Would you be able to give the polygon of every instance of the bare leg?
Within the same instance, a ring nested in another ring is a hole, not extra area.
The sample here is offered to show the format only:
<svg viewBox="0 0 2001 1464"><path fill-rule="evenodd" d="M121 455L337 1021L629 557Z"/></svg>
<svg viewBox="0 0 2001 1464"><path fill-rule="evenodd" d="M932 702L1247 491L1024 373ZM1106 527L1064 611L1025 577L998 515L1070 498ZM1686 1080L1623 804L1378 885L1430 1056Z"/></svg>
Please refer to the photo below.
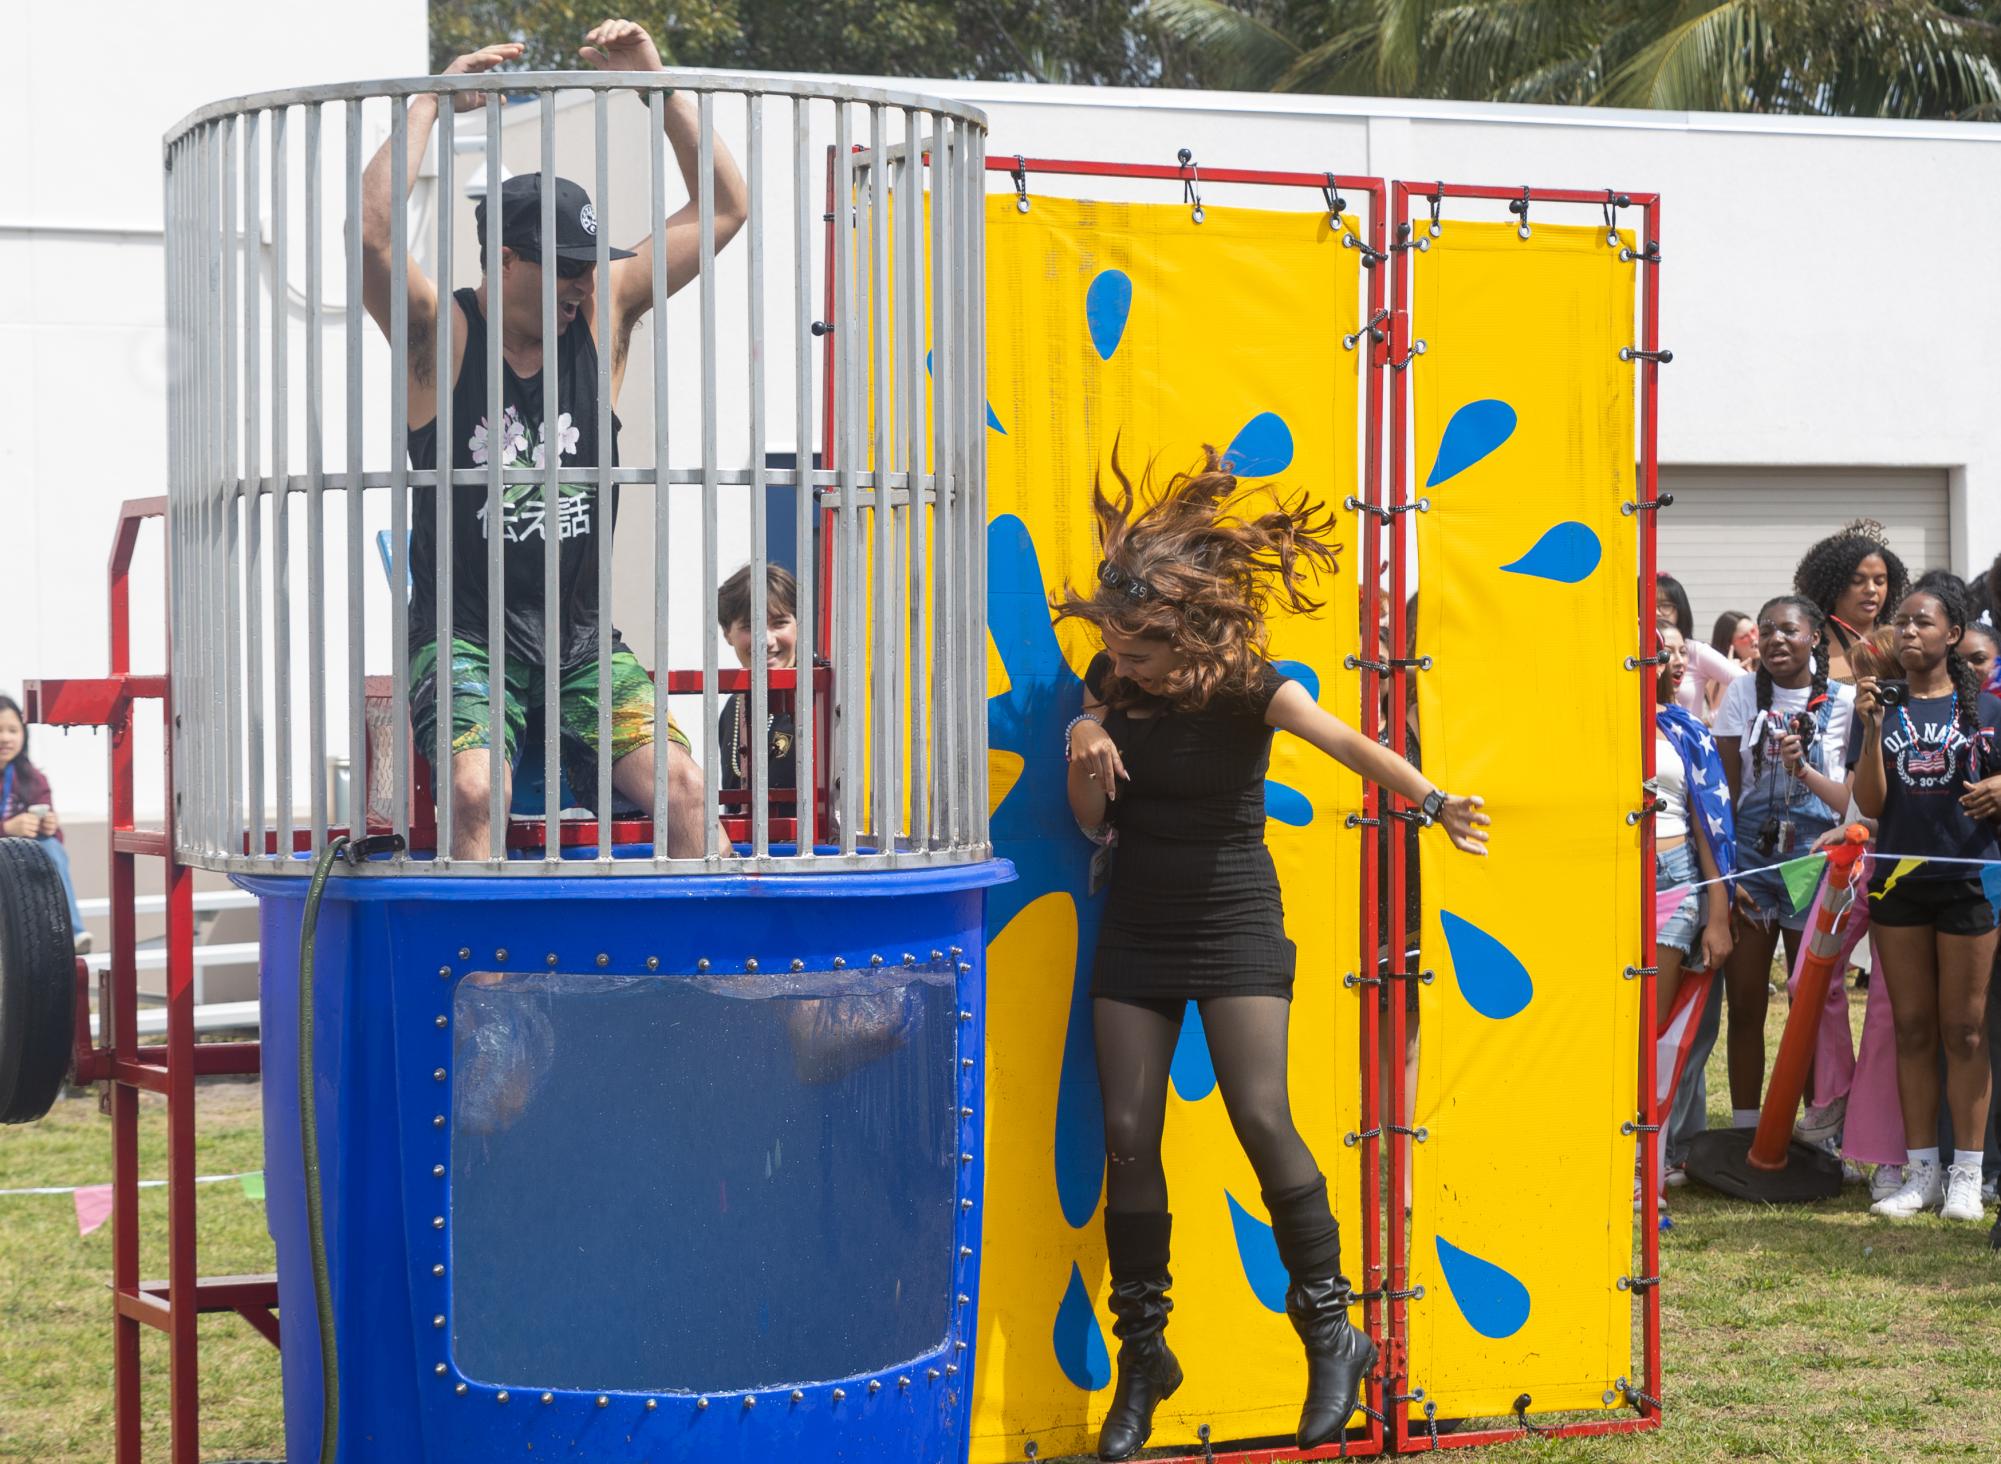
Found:
<svg viewBox="0 0 2001 1464"><path fill-rule="evenodd" d="M667 760L668 802L667 855L678 858L701 857L704 853L704 829L712 814L703 787L701 772L683 747L670 741ZM614 788L632 802L650 809L653 801L654 744L646 743L617 760L613 768ZM719 848L726 853L730 845L725 837L719 841Z"/></svg>
<svg viewBox="0 0 2001 1464"><path fill-rule="evenodd" d="M1929 926L1877 926L1873 927L1880 959L1877 977L1887 981L1895 1019L1898 1088L1907 1148L1929 1148L1937 1142L1937 1118L1940 1088L1937 1060L1939 1021L1938 938Z"/></svg>
<svg viewBox="0 0 2001 1464"><path fill-rule="evenodd" d="M1731 1104L1734 1110L1755 1109L1762 1104L1765 1068L1765 1030L1770 992L1771 965L1779 931L1745 919L1735 916L1733 949L1724 967L1728 1022L1727 1051Z"/></svg>
<svg viewBox="0 0 2001 1464"><path fill-rule="evenodd" d="M1656 961L1657 973L1654 986L1655 1004L1655 1028L1657 1034L1665 1028L1681 983L1684 955L1676 946L1656 946Z"/></svg>
<svg viewBox="0 0 2001 1464"><path fill-rule="evenodd" d="M491 750L482 746L454 753L451 767L451 791L453 822L451 857L455 859L479 860L491 857L489 844L491 828L489 805ZM511 770L503 758L502 767L502 808L511 803Z"/></svg>
<svg viewBox="0 0 2001 1464"><path fill-rule="evenodd" d="M1996 931L1975 937L1941 934L1936 935L1936 961L1938 977L1938 1021L1946 1056L1946 1095L1959 1148L1982 1150L1991 1096L1992 1075L1988 1059L1986 1023L1988 987L1997 941Z"/></svg>

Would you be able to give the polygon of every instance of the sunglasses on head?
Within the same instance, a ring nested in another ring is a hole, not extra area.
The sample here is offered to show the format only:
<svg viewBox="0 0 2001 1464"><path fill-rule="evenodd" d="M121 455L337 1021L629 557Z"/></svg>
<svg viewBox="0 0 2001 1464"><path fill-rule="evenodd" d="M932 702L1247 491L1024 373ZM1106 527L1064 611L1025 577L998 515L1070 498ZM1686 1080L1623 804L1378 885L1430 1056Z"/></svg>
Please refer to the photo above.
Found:
<svg viewBox="0 0 2001 1464"><path fill-rule="evenodd" d="M1124 596L1133 603L1156 601L1167 604L1176 603L1145 580L1126 572L1110 562L1102 563L1097 576L1101 584Z"/></svg>
<svg viewBox="0 0 2001 1464"><path fill-rule="evenodd" d="M593 268L596 262L592 260L580 260L559 256L556 265L558 277L567 280L578 278ZM542 261L539 253L526 249L517 248L515 252L523 261L539 265Z"/></svg>

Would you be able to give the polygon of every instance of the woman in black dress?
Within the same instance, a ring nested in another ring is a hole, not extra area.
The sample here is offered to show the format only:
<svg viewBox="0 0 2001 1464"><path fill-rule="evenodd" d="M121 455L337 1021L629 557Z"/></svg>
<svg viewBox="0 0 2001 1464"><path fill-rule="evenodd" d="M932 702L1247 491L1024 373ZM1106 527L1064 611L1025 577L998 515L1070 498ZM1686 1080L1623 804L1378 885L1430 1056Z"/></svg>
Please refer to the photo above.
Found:
<svg viewBox="0 0 2001 1464"><path fill-rule="evenodd" d="M1273 863L1264 843L1264 780L1274 728L1286 730L1418 806L1467 853L1484 854L1488 820L1477 797L1445 796L1408 763L1327 712L1264 658L1268 602L1302 613L1320 608L1304 589L1308 565L1335 568L1332 518L1303 498L1290 507L1265 490L1239 496L1235 478L1211 448L1201 472L1175 476L1157 500L1136 511L1132 486L1113 460L1118 499L1093 491L1104 559L1091 593L1061 596L1056 613L1096 626L1106 647L1088 668L1083 712L1066 730L1069 802L1082 829L1116 849L1091 986L1108 1159L1105 1223L1119 1359L1117 1388L1099 1440L1101 1459L1128 1459L1146 1443L1156 1405L1176 1390L1183 1374L1165 1341L1171 1220L1161 1150L1168 1072L1187 1001L1196 1000L1230 1121L1258 1176L1290 1283L1286 1308L1305 1345L1309 1378L1297 1443L1311 1449L1341 1432L1377 1349L1346 1317L1352 1299L1323 1175L1291 1119L1286 1077L1289 1006L1295 966Z"/></svg>

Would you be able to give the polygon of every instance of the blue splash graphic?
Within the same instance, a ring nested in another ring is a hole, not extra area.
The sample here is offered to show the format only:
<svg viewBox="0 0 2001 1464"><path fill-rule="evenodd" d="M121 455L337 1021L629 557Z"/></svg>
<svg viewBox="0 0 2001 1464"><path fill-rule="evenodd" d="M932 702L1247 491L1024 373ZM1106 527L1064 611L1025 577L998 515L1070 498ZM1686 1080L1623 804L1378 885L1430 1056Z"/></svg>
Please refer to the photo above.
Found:
<svg viewBox="0 0 2001 1464"><path fill-rule="evenodd" d="M2001 911L2001 865L1989 864L1981 868L1980 875L1983 893L1989 904Z"/></svg>
<svg viewBox="0 0 2001 1464"><path fill-rule="evenodd" d="M1320 682L1317 672L1306 663L1292 660L1280 660L1272 663L1274 668L1280 675L1300 682L1311 698L1317 703L1320 695Z"/></svg>
<svg viewBox="0 0 2001 1464"><path fill-rule="evenodd" d="M1275 413L1267 411L1257 414L1240 429L1224 454L1238 478L1257 478L1273 476L1283 472L1291 463L1294 451L1292 435L1285 421Z"/></svg>
<svg viewBox="0 0 2001 1464"><path fill-rule="evenodd" d="M1264 788L1266 817L1294 827L1302 827L1312 821L1313 809L1309 799L1302 793L1288 785L1267 779Z"/></svg>
<svg viewBox="0 0 2001 1464"><path fill-rule="evenodd" d="M1503 571L1544 579L1563 584L1576 584L1587 578L1597 567L1602 557L1602 546L1596 534L1581 522L1565 521L1552 526L1525 554L1512 563L1501 566Z"/></svg>
<svg viewBox="0 0 2001 1464"><path fill-rule="evenodd" d="M1528 1320L1531 1309L1531 1294L1522 1282L1502 1267L1452 1245L1441 1236L1435 1236L1436 1253L1452 1297L1471 1328L1488 1339L1502 1339L1518 1333Z"/></svg>
<svg viewBox="0 0 2001 1464"><path fill-rule="evenodd" d="M1090 1391L1102 1390L1112 1379L1112 1367L1105 1340L1089 1295L1084 1286L1079 1268L1073 1263L1072 1275L1057 1312L1052 1338L1055 1354L1065 1376L1074 1386Z"/></svg>
<svg viewBox="0 0 2001 1464"><path fill-rule="evenodd" d="M987 424L990 429L997 431L1004 435L1008 435L1007 430L1002 424L990 400L986 403ZM927 351L925 360L928 378L932 372L932 353Z"/></svg>
<svg viewBox="0 0 2001 1464"><path fill-rule="evenodd" d="M1237 1248L1247 1281L1259 1301L1272 1312L1284 1313L1289 1277L1279 1257L1272 1227L1252 1215L1226 1190Z"/></svg>
<svg viewBox="0 0 2001 1464"><path fill-rule="evenodd" d="M1437 455L1424 486L1433 487L1445 482L1488 456L1508 440L1517 425L1517 413L1508 403L1494 398L1467 403L1455 411L1443 433Z"/></svg>
<svg viewBox="0 0 2001 1464"><path fill-rule="evenodd" d="M1018 879L993 889L988 900L989 938L996 936L1027 906L1054 892L1069 897L1078 924L1070 1006L1059 1076L1052 1158L1060 1209L1071 1228L1085 1227L1095 1215L1105 1167L1102 1103L1096 1073L1088 984L1104 900L1087 897L1089 864L1096 847L1077 835L1066 800L1067 766L1053 751L1059 744L1063 727L1081 708L1082 684L1064 660L1057 641L1033 543L1020 518L1002 514L988 526L988 624L1007 676L1009 690L988 700L990 746L1022 756L1022 772L992 816L991 833L997 855L1014 861Z"/></svg>
<svg viewBox="0 0 2001 1464"><path fill-rule="evenodd" d="M1119 347L1129 315L1133 296L1133 285L1129 276L1118 269L1107 269L1096 276L1088 287L1085 304L1087 322L1093 346L1102 359L1108 361Z"/></svg>
<svg viewBox="0 0 2001 1464"><path fill-rule="evenodd" d="M1524 965L1503 943L1479 927L1450 912L1441 910L1440 918L1459 989L1470 1006L1481 1015L1496 1020L1506 1020L1523 1011L1533 998L1533 982Z"/></svg>
<svg viewBox="0 0 2001 1464"><path fill-rule="evenodd" d="M1176 1092L1184 1101L1195 1102L1207 1097L1215 1089L1217 1081L1197 1003L1190 1001L1187 1007L1170 1066L1170 1080Z"/></svg>

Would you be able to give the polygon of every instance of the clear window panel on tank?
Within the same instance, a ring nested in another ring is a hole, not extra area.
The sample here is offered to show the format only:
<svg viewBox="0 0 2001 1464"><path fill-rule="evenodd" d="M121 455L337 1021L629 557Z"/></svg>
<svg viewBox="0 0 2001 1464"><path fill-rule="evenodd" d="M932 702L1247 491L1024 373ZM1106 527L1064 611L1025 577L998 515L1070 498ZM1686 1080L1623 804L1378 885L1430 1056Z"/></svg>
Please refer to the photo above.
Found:
<svg viewBox="0 0 2001 1464"><path fill-rule="evenodd" d="M726 1391L832 1379L889 1368L939 1348L949 1328L956 1192L955 997L950 970L899 968L770 975L677 977L479 972L461 981L455 998L451 1223L453 1357L466 1376L502 1385L641 1391Z"/></svg>

